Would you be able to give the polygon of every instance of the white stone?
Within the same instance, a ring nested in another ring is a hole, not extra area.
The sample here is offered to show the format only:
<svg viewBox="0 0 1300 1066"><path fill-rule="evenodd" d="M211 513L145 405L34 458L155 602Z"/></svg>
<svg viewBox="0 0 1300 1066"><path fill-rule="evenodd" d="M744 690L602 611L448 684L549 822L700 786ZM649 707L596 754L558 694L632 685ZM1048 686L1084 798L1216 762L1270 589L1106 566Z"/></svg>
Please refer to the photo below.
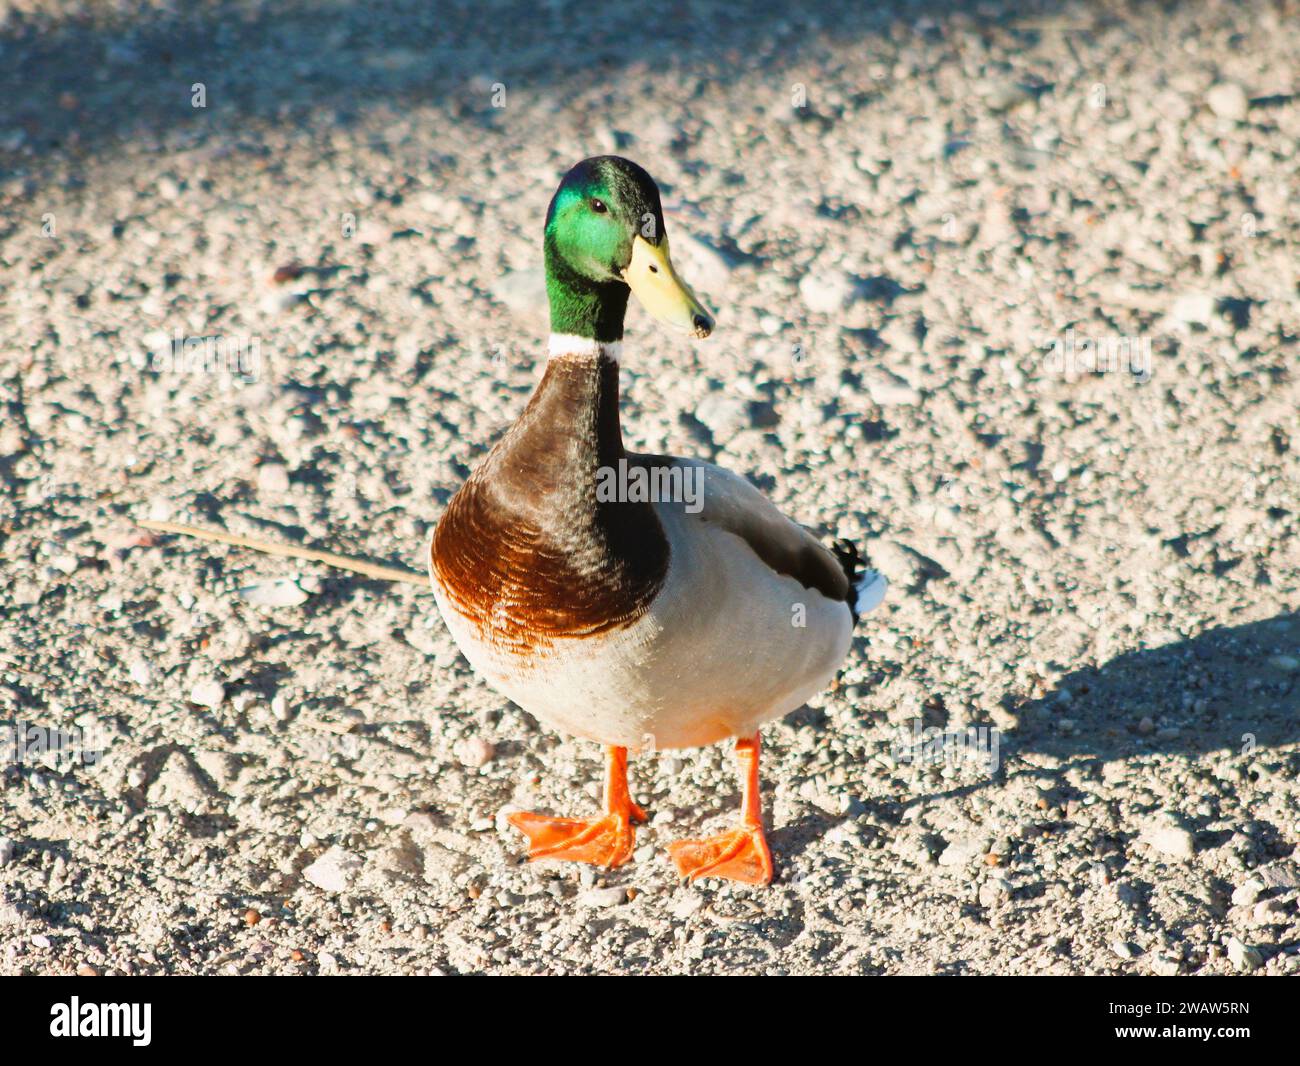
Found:
<svg viewBox="0 0 1300 1066"><path fill-rule="evenodd" d="M867 381L868 391L874 403L881 407L917 405L921 399L921 394L907 382L894 376L887 377L878 375Z"/></svg>
<svg viewBox="0 0 1300 1066"><path fill-rule="evenodd" d="M260 493L276 494L286 492L290 487L290 481L288 469L283 463L270 462L259 466L257 476L258 489Z"/></svg>
<svg viewBox="0 0 1300 1066"><path fill-rule="evenodd" d="M1249 99L1242 86L1231 82L1223 82L1213 86L1206 94L1206 104L1217 117L1238 122L1246 120L1249 110Z"/></svg>
<svg viewBox="0 0 1300 1066"><path fill-rule="evenodd" d="M1252 919L1255 924L1270 924L1274 922L1283 921L1286 910L1286 903L1279 899L1259 900L1255 905L1252 912Z"/></svg>
<svg viewBox="0 0 1300 1066"><path fill-rule="evenodd" d="M990 843L987 838L966 838L950 842L938 858L938 865L945 867L957 867L964 866L987 853Z"/></svg>
<svg viewBox="0 0 1300 1066"><path fill-rule="evenodd" d="M621 905L626 899L626 889L619 886L602 888L592 888L579 895L578 902L583 906L600 908Z"/></svg>
<svg viewBox="0 0 1300 1066"><path fill-rule="evenodd" d="M496 753L492 744L483 738L479 737L473 737L461 744L459 752L459 758L463 765L476 769L480 768L490 763Z"/></svg>
<svg viewBox="0 0 1300 1066"><path fill-rule="evenodd" d="M219 708L225 699L225 687L221 682L214 679L206 679L196 684L190 692L190 701L195 704L213 709Z"/></svg>
<svg viewBox="0 0 1300 1066"><path fill-rule="evenodd" d="M720 444L729 440L749 424L747 403L740 398L721 391L709 393L698 405L695 414L696 418L709 429L714 441Z"/></svg>
<svg viewBox="0 0 1300 1066"><path fill-rule="evenodd" d="M1257 879L1252 878L1236 888L1233 892L1231 899L1233 905L1245 907L1253 905L1264 888L1262 882Z"/></svg>
<svg viewBox="0 0 1300 1066"><path fill-rule="evenodd" d="M346 891L352 884L363 867L362 859L358 856L334 844L303 871L304 878L310 883L326 892L339 893Z"/></svg>
<svg viewBox="0 0 1300 1066"><path fill-rule="evenodd" d="M278 579L258 583L239 589L242 598L253 605L268 607L295 607L305 603L311 596L295 581L291 579Z"/></svg>
<svg viewBox="0 0 1300 1066"><path fill-rule="evenodd" d="M1236 970L1243 972L1250 972L1259 968L1263 965L1262 955L1257 948L1244 943L1235 936L1228 940L1227 949L1228 958Z"/></svg>
<svg viewBox="0 0 1300 1066"><path fill-rule="evenodd" d="M129 675L134 682L142 687L148 687L153 683L154 673L149 663L140 656L133 659L128 668Z"/></svg>
<svg viewBox="0 0 1300 1066"><path fill-rule="evenodd" d="M1207 325L1213 319L1216 303L1215 298L1209 293L1192 291L1180 294L1173 303L1169 316L1177 323L1185 325Z"/></svg>
<svg viewBox="0 0 1300 1066"><path fill-rule="evenodd" d="M1111 943L1111 950L1119 957L1126 960L1131 960L1136 957L1136 952L1133 945L1123 940L1117 939Z"/></svg>
<svg viewBox="0 0 1300 1066"><path fill-rule="evenodd" d="M1183 861L1190 860L1195 852L1194 838L1190 832L1177 826L1158 825L1148 827L1142 834L1141 839L1157 852Z"/></svg>
<svg viewBox="0 0 1300 1066"><path fill-rule="evenodd" d="M841 271L831 271L823 272L815 270L806 273L799 283L800 296L808 310L815 313L830 314L844 309L849 303L855 292L855 285L852 279Z"/></svg>

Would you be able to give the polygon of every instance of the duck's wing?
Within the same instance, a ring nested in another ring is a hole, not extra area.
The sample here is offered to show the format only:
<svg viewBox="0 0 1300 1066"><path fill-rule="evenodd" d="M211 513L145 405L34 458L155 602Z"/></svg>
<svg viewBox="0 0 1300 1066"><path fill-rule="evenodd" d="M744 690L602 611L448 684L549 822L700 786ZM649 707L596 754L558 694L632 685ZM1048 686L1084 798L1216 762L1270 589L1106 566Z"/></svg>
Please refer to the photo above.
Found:
<svg viewBox="0 0 1300 1066"><path fill-rule="evenodd" d="M689 458L657 455L629 455L629 464L641 465L650 471L679 468L684 476L669 484L684 486L679 498L658 504L675 508L689 518L733 534L772 571L792 578L830 600L845 603L854 610L858 592L851 567L817 539L811 532L789 519L748 480L711 463Z"/></svg>

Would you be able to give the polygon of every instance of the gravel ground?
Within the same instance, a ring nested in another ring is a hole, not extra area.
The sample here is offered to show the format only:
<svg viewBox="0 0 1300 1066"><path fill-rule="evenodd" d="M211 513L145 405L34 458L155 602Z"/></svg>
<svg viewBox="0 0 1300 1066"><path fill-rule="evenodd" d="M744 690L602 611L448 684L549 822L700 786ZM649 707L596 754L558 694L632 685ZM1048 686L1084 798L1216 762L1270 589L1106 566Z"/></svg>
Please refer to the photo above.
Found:
<svg viewBox="0 0 1300 1066"><path fill-rule="evenodd" d="M66 731L103 754L95 763L0 754L0 971L7 973L763 972L768 973L1283 973L1300 971L1300 504L1296 196L1300 105L1292 96L1300 17L1297 3L1112 4L822 4L790 11L683 2L650 27L643 7L512 4L99 3L25 0L0 4L0 721ZM738 794L723 747L637 759L633 791L653 813L635 863L610 873L520 864L521 842L496 819L511 804L576 815L595 809L600 752L545 731L478 681L452 645L427 590L139 530L135 518L182 520L422 569L424 541L451 493L524 404L544 353L540 221L558 176L578 158L608 150L636 158L662 182L678 264L720 317L714 339L691 346L630 313L623 425L633 446L698 455L746 474L803 523L866 543L892 594L864 624L836 689L766 732L765 794L779 879L769 890L677 882L663 845L729 819ZM997 746L994 760L914 741L974 729ZM199 359L173 359L173 339L193 340ZM1119 365L1092 370L1089 342Z"/></svg>

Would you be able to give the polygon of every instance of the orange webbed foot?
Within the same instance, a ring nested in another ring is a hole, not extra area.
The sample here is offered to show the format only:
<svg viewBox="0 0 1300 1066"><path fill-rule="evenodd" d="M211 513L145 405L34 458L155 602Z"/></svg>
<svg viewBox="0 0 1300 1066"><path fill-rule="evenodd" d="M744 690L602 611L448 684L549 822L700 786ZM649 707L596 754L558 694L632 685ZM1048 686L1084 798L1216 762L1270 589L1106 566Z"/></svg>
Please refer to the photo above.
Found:
<svg viewBox="0 0 1300 1066"><path fill-rule="evenodd" d="M550 859L580 862L612 868L627 862L633 856L635 833L630 819L619 814L608 814L602 818L586 820L553 817L529 812L516 812L506 819L529 838L530 844L528 855L529 860ZM637 811L643 820L645 813Z"/></svg>
<svg viewBox="0 0 1300 1066"><path fill-rule="evenodd" d="M529 860L550 859L580 862L612 868L626 863L632 856L635 844L635 831L631 825L647 821L647 813L632 800L627 783L627 749L611 746L607 750L605 796L606 814L600 818L586 820L554 817L528 812L512 813L507 820L530 839Z"/></svg>
<svg viewBox="0 0 1300 1066"><path fill-rule="evenodd" d="M704 839L679 841L669 845L669 852L680 874L694 880L703 877L718 877L755 885L769 885L774 877L773 863L762 826L759 792L760 739L755 735L737 740L735 752L742 782L741 820L736 828Z"/></svg>
<svg viewBox="0 0 1300 1066"><path fill-rule="evenodd" d="M737 828L703 839L678 841L669 845L670 855L680 874L694 880L703 877L718 877L755 885L770 885L774 875L772 859L761 825L743 825Z"/></svg>

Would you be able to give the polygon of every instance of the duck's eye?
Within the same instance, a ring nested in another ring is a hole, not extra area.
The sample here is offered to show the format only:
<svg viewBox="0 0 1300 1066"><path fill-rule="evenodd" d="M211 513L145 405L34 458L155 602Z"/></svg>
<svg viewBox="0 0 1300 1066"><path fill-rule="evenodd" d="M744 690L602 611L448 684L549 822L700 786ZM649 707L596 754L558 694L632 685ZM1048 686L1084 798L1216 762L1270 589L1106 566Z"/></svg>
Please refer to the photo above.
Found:
<svg viewBox="0 0 1300 1066"><path fill-rule="evenodd" d="M598 213L607 213L607 206L603 201L595 197L591 202L592 209Z"/></svg>

